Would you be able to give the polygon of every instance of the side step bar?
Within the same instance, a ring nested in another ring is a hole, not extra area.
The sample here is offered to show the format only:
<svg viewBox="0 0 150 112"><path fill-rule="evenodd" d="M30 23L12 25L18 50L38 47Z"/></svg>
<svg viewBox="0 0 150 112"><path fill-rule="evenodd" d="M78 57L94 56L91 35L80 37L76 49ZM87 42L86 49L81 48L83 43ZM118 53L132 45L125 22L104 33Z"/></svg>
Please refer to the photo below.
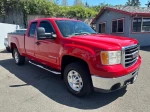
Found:
<svg viewBox="0 0 150 112"><path fill-rule="evenodd" d="M29 63L43 69L55 74L60 75L62 73L57 71L51 70L50 69L50 68L44 66L44 65L39 64L35 63L37 62L29 61Z"/></svg>

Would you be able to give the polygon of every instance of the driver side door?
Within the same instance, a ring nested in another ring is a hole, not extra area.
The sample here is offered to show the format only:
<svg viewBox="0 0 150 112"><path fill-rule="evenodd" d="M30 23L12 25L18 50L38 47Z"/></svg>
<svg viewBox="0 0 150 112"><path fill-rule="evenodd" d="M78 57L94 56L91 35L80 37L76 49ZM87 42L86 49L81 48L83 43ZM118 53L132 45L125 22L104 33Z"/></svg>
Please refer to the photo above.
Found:
<svg viewBox="0 0 150 112"><path fill-rule="evenodd" d="M42 64L47 64L45 65L49 64L47 65L55 64L57 62L57 58L55 58L51 52L51 49L53 49L52 47L54 42L55 44L55 39L48 39L40 40L36 39L35 52L35 56L42 61ZM50 33L54 32L53 33L55 32L53 27L51 23L48 21L40 21L39 27L43 27L45 29L45 33Z"/></svg>

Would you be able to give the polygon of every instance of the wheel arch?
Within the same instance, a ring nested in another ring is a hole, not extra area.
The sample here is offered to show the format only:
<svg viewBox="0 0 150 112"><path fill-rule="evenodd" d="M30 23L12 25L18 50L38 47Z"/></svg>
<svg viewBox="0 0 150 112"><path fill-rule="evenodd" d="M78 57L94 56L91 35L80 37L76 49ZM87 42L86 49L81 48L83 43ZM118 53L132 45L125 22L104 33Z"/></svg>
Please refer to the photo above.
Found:
<svg viewBox="0 0 150 112"><path fill-rule="evenodd" d="M11 53L12 51L12 55L14 58L13 54L13 50L18 47L16 45L15 43L11 43L10 45Z"/></svg>
<svg viewBox="0 0 150 112"><path fill-rule="evenodd" d="M65 67L70 64L76 62L80 62L81 63L88 68L88 69L90 73L89 65L87 61L81 58L75 56L69 55L64 55L61 60L61 69L62 79L64 75L64 73L63 75Z"/></svg>

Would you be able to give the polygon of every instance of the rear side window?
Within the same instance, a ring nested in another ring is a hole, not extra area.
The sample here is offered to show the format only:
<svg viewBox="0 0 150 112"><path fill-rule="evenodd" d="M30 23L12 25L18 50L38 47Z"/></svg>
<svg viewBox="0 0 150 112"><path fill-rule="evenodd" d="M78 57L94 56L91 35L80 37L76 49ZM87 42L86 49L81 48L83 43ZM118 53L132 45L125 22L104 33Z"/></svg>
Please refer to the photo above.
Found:
<svg viewBox="0 0 150 112"><path fill-rule="evenodd" d="M32 22L34 23L31 23L30 27L29 36L34 36L35 35L36 25L37 27L37 22Z"/></svg>
<svg viewBox="0 0 150 112"><path fill-rule="evenodd" d="M45 21L43 21L41 22L39 27L41 27L45 28L45 33L52 33L53 32L54 34L54 30L52 26L49 22Z"/></svg>

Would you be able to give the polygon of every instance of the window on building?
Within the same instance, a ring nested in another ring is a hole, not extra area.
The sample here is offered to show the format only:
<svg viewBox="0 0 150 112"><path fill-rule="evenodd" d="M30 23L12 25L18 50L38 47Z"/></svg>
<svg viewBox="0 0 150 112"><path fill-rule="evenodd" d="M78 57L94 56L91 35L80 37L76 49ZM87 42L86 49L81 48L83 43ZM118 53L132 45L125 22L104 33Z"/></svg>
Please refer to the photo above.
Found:
<svg viewBox="0 0 150 112"><path fill-rule="evenodd" d="M124 31L124 19L116 19L118 20L113 20L112 23L112 33L123 33Z"/></svg>
<svg viewBox="0 0 150 112"><path fill-rule="evenodd" d="M134 18L133 21L133 26L132 31L135 32L150 32L150 18Z"/></svg>
<svg viewBox="0 0 150 112"><path fill-rule="evenodd" d="M143 18L143 19L142 23L143 21L142 28L142 32L149 32L150 30L150 18Z"/></svg>
<svg viewBox="0 0 150 112"><path fill-rule="evenodd" d="M112 22L112 32L114 32L112 33L117 32L117 21L118 20Z"/></svg>
<svg viewBox="0 0 150 112"><path fill-rule="evenodd" d="M105 33L106 25L106 23L103 23L99 24L99 33Z"/></svg>
<svg viewBox="0 0 150 112"><path fill-rule="evenodd" d="M141 32L141 28L142 18L134 18L133 23L133 32Z"/></svg>

